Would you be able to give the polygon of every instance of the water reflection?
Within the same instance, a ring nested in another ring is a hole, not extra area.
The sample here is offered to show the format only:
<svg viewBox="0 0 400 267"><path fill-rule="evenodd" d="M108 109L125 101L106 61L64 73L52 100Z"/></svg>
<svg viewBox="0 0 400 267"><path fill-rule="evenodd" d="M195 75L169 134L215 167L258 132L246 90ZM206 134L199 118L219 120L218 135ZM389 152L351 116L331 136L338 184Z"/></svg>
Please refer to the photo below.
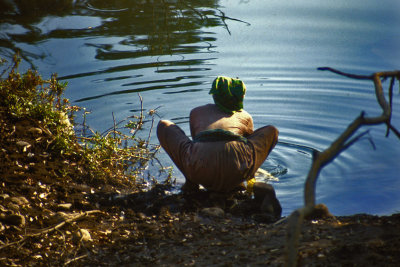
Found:
<svg viewBox="0 0 400 267"><path fill-rule="evenodd" d="M212 43L216 38L209 34L204 36L204 29L217 26L226 26L225 20L228 19L223 12L218 9L217 1L213 0L195 1L180 1L176 0L166 1L132 1L128 0L122 1L95 0L89 1L53 0L31 1L5 1L0 1L2 35L1 54L13 54L19 50L24 59L41 58L43 55L33 53L20 44L35 44L50 38L58 38L62 39L86 37L123 37L117 44L86 42L86 46L96 47L96 59L107 60L131 59L151 56L199 53L214 53ZM94 17L100 19L100 23L96 25L84 25L80 19L78 23L74 23L73 19L65 19L70 16L77 16ZM52 21L52 25L44 25L45 20L57 17L65 20ZM129 46L129 49L122 49L118 46Z"/></svg>
<svg viewBox="0 0 400 267"><path fill-rule="evenodd" d="M83 1L76 1L54 0L40 1L14 0L0 0L0 27L1 31L0 40L0 51L2 56L8 58L12 58L13 55L18 52L22 58L31 64L31 67L35 67L31 59L43 59L46 55L33 52L24 48L23 45L33 45L47 39L49 37L36 25L39 23L45 18L54 16L61 17L69 15L86 14L85 9L83 8Z"/></svg>
<svg viewBox="0 0 400 267"><path fill-rule="evenodd" d="M203 79L206 72L211 70L211 61L217 58L211 54L216 53L213 43L216 39L215 34L208 28L220 26L229 31L226 21L230 20L243 21L228 17L219 8L217 0L197 1L193 0L189 1L172 0L166 1L95 0L57 1L50 0L36 1L1 1L2 8L0 53L7 58L11 58L14 53L19 52L23 59L34 68L37 60L49 61L51 65L58 57L68 69L65 74L58 68L59 80L68 80L96 76L96 82L126 81L118 90L92 90L85 87L86 95L75 100L79 102L91 100L106 96L154 90L167 89L166 94L194 92L201 90L198 86L207 82ZM87 61L95 60L106 63L96 68L79 68L79 60L70 65L68 61L77 57L78 50L83 58L88 56ZM48 40L65 40L57 51L52 48L43 49ZM160 74L161 79L139 79L146 76L146 68ZM63 48L71 39L80 43L73 52L68 52L74 48ZM181 74L175 77L173 73ZM193 72L200 73L194 76Z"/></svg>

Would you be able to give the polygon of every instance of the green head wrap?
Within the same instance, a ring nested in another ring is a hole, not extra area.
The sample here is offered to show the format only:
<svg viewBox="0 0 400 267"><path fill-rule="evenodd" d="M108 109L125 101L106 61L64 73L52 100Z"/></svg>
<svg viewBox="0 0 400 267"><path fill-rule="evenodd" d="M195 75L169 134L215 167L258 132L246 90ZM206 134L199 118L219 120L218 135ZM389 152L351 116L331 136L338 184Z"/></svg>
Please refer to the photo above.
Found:
<svg viewBox="0 0 400 267"><path fill-rule="evenodd" d="M219 76L213 81L212 88L209 93L213 95L214 103L223 111L232 114L243 109L243 102L246 90L246 87L243 82L239 79L232 78L221 76Z"/></svg>

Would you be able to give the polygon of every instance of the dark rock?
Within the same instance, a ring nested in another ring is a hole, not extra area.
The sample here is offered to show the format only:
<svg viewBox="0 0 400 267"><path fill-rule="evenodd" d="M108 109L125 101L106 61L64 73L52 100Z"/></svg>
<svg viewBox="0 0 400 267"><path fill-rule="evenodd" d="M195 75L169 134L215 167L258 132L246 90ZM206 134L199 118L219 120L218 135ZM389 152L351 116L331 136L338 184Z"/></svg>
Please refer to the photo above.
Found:
<svg viewBox="0 0 400 267"><path fill-rule="evenodd" d="M275 197L275 192L274 188L270 185L265 183L260 182L256 182L253 186L254 197L257 202L261 203L264 199L266 195L269 195Z"/></svg>
<svg viewBox="0 0 400 267"><path fill-rule="evenodd" d="M21 215L15 214L11 214L7 215L5 214L1 214L0 217L0 219L3 223L11 225L20 226L24 226L25 224L25 217Z"/></svg>
<svg viewBox="0 0 400 267"><path fill-rule="evenodd" d="M271 185L264 183L258 182L254 184L253 189L254 194L255 202L260 205L260 211L264 213L272 216L277 219L281 218L282 208L279 201L276 197L275 191L272 185Z"/></svg>

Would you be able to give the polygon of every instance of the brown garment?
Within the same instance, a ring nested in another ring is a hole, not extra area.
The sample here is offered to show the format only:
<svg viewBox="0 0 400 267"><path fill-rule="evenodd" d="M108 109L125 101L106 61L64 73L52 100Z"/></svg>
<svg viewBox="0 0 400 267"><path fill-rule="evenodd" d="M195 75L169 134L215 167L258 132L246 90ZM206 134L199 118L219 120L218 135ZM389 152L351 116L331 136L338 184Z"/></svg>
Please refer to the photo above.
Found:
<svg viewBox="0 0 400 267"><path fill-rule="evenodd" d="M236 141L200 142L192 142L179 127L170 121L163 120L159 122L157 129L157 135L161 145L165 150L188 181L194 184L201 184L207 189L220 192L227 192L232 190L242 182L253 177L255 172L261 165L276 144L278 139L278 130L273 126L262 127L247 137L248 142Z"/></svg>

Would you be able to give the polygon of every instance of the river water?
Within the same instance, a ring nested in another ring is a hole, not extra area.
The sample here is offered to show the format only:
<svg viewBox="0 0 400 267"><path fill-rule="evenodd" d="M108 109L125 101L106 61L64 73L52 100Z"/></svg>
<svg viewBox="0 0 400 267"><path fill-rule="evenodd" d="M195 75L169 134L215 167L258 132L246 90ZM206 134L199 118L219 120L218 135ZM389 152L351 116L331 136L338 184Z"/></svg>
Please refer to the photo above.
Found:
<svg viewBox="0 0 400 267"><path fill-rule="evenodd" d="M19 50L24 60L21 68L35 67L46 77L56 72L62 81L69 81L66 95L72 102L93 112L88 117L90 127L101 132L113 124L112 114L119 120L137 114L140 109L139 92L143 100L144 110L157 109L157 118L169 119L177 123L189 135L188 114L193 107L212 102L208 93L212 81L218 74L241 78L247 86L245 109L252 114L256 128L270 124L275 125L280 131L280 141L262 167L278 177L280 181L272 181L282 205L284 216L303 204L303 185L311 163L311 151L325 149L363 109L370 117L381 113L376 101L372 82L348 79L328 72L317 71L317 67L326 66L353 73L368 75L377 71L400 69L400 2L396 0L375 0L303 1L223 0L185 1L175 0L107 1L103 0L71 1L9 1L0 2L0 55L8 60ZM384 126L362 127L370 133L353 145L322 170L317 183L317 202L326 203L333 214L342 215L358 213L387 214L400 211L400 141L392 133L386 139ZM392 124L400 128L400 102L399 91L395 90ZM162 151L158 157L165 166L173 164ZM179 184L184 181L183 175L175 169L174 174ZM152 143L158 142L153 133Z"/></svg>

